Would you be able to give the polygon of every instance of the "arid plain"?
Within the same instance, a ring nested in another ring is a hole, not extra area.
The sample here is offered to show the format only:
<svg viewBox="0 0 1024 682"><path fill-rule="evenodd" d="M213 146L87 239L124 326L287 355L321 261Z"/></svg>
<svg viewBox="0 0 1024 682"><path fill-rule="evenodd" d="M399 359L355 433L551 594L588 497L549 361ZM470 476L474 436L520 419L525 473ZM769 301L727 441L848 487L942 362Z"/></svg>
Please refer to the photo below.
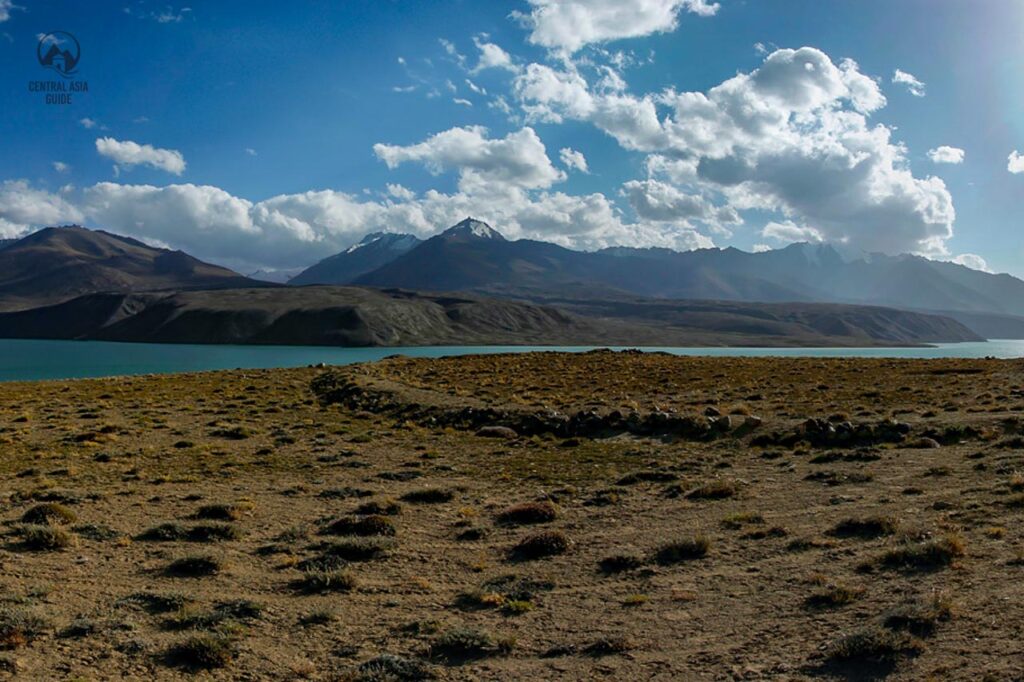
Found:
<svg viewBox="0 0 1024 682"><path fill-rule="evenodd" d="M0 554L0 668L21 679L173 679L184 675L241 680L594 679L1021 679L1019 634L1024 625L1024 365L1022 361L686 358L657 354L594 352L582 354L533 353L428 360L396 357L369 365L3 384L0 417L4 539Z"/></svg>

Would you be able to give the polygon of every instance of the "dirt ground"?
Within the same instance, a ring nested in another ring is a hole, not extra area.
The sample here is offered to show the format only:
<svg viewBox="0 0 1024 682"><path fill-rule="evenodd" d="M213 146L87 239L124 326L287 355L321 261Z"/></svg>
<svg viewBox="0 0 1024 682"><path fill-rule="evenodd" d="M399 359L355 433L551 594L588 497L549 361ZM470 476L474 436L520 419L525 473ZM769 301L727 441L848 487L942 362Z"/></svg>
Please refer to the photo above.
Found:
<svg viewBox="0 0 1024 682"><path fill-rule="evenodd" d="M615 433L599 438L566 438L555 433L486 438L472 430L432 426L391 409L377 413L318 402L310 382L330 369L240 371L75 381L0 384L0 471L4 539L0 553L0 669L19 679L419 680L772 679L1014 680L1024 677L1019 641L1024 621L1024 362L987 360L714 359L609 353L482 356L437 360L397 358L339 370L354 381L426 404L516 407L525 410L666 412L748 425L703 440ZM900 440L822 445L798 437L808 417L830 424L901 424Z"/></svg>

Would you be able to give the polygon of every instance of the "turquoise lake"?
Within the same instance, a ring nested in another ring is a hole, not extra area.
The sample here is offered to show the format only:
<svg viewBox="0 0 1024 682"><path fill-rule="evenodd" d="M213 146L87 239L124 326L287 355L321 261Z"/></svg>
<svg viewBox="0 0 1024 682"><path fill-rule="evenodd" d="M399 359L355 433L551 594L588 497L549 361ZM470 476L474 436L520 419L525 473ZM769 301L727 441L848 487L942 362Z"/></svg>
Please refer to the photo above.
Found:
<svg viewBox="0 0 1024 682"><path fill-rule="evenodd" d="M367 348L141 344L84 341L8 340L0 339L0 381L56 379L202 371L223 369L293 367L320 363L343 364L376 360L394 354L424 357L433 357L480 353L525 352L535 350L549 350L576 352L590 350L594 347L462 346ZM914 358L977 357L1024 358L1024 340L993 340L988 342L945 344L922 348L695 348L650 347L643 350L670 352L674 354L723 357L736 356L891 357Z"/></svg>

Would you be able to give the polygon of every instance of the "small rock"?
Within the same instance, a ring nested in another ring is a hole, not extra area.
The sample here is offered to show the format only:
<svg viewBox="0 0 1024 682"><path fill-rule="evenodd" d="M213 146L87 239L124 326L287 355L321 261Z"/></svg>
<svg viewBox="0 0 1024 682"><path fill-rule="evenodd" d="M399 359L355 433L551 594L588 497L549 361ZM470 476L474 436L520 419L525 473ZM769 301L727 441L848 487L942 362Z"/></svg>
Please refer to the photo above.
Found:
<svg viewBox="0 0 1024 682"><path fill-rule="evenodd" d="M928 449L940 448L941 444L937 441L931 438L926 437L922 437L907 443L907 448Z"/></svg>

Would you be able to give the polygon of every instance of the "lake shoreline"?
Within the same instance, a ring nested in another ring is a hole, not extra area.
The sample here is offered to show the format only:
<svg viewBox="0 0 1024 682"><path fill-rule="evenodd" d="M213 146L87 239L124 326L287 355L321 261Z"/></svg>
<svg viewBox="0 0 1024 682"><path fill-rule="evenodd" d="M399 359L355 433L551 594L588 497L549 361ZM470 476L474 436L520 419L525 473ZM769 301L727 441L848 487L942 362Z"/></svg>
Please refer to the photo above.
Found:
<svg viewBox="0 0 1024 682"><path fill-rule="evenodd" d="M732 357L805 357L945 358L1024 357L1024 340L992 340L984 342L967 342L910 347L762 347L550 346L442 346L345 348L322 346L242 346L175 344L143 344L119 342L0 339L0 382L29 381L186 373L241 369L281 369L321 365L342 365L379 360L389 356L434 357L553 351L583 352L605 348L618 351L635 350L685 356Z"/></svg>

